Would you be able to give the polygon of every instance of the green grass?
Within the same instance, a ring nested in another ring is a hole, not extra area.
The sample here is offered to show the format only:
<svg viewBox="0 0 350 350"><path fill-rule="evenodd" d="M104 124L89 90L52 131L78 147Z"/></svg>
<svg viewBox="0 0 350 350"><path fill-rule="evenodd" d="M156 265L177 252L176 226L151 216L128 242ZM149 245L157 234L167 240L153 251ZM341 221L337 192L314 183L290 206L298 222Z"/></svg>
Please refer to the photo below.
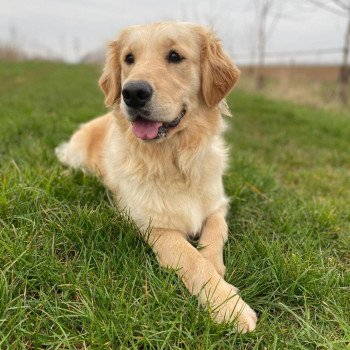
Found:
<svg viewBox="0 0 350 350"><path fill-rule="evenodd" d="M236 90L228 100L234 112L227 135L231 150L231 164L224 179L226 190L232 199L229 215L230 238L225 250L228 281L240 288L243 298L260 314L256 332L246 335L236 335L230 325L214 325L205 310L189 294L173 272L164 270L159 267L152 252L137 235L135 226L115 211L105 190L97 180L78 172L65 175L53 152L54 147L69 136L80 123L104 112L103 98L97 87L98 69L84 65L77 66L40 62L12 63L1 62L0 67L0 231L0 349L27 349L316 349L321 350L350 349L350 116L313 109L274 100Z"/></svg>

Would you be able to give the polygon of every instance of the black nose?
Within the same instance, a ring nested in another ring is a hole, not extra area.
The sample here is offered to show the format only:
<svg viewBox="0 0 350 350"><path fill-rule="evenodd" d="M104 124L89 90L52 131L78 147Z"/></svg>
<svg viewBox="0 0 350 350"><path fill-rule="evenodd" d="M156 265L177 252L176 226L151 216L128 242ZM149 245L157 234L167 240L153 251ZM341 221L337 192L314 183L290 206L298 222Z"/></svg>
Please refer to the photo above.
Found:
<svg viewBox="0 0 350 350"><path fill-rule="evenodd" d="M151 86L145 81L130 81L123 87L122 92L123 98L127 106L134 108L139 108L143 107L146 103L151 98L153 91Z"/></svg>

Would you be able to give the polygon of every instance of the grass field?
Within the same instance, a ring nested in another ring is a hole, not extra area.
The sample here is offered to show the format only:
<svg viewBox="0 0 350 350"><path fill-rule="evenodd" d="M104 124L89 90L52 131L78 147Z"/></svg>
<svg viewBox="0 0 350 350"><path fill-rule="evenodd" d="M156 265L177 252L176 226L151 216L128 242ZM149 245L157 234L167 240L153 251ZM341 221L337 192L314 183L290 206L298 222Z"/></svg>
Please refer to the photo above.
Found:
<svg viewBox="0 0 350 350"><path fill-rule="evenodd" d="M228 281L240 288L242 296L260 314L256 332L246 335L234 334L232 325L214 325L205 311L179 281L174 272L160 269L151 251L137 235L135 226L115 211L106 192L97 180L78 172L65 175L63 167L56 161L53 151L55 146L68 137L78 124L104 112L103 98L97 87L98 69L90 66L71 66L46 62L1 63L0 68L0 231L0 349L301 349L314 350L350 349L350 116L268 99L236 89L228 101L236 116L230 120L227 140L231 147L231 163L224 180L227 193L233 199L228 218L231 236L225 250Z"/></svg>

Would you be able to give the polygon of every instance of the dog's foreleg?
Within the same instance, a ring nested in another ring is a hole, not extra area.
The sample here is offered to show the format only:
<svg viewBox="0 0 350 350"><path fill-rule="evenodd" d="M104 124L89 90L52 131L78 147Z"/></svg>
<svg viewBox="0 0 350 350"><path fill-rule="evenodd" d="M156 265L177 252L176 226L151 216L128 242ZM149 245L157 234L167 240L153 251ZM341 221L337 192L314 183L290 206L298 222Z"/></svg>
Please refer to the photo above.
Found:
<svg viewBox="0 0 350 350"><path fill-rule="evenodd" d="M153 228L146 240L152 247L157 256L158 261L162 266L175 269L177 273L192 294L198 296L201 303L208 306L210 313L217 323L236 321L236 327L239 332L248 332L253 330L256 325L256 317L255 313L241 298L238 294L236 288L225 281L216 270L211 262L201 255L198 250L189 243L183 233L175 230L161 229Z"/></svg>
<svg viewBox="0 0 350 350"><path fill-rule="evenodd" d="M213 264L217 272L223 277L224 277L226 269L223 259L223 248L228 236L228 230L225 218L223 213L219 212L208 216L202 229L201 235L198 244L198 248L200 253Z"/></svg>

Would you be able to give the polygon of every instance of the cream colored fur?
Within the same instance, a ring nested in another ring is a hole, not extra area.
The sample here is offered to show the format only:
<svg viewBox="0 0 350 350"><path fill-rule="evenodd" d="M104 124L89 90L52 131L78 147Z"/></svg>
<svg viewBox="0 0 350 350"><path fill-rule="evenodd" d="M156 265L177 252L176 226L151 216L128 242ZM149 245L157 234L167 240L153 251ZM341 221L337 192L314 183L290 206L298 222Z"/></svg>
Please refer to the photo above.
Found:
<svg viewBox="0 0 350 350"><path fill-rule="evenodd" d="M191 293L198 296L201 303L208 306L213 319L218 322L234 321L235 328L241 332L253 331L256 325L256 314L241 298L234 287L224 280L223 246L228 237L225 218L228 202L223 190L222 177L227 161L227 155L221 134L223 130L222 111L226 111L224 98L238 78L239 71L223 51L219 42L213 33L207 29L194 24L168 22L128 28L122 32L116 41L112 42L100 84L106 98L106 104L114 107L111 112L84 125L73 135L69 142L57 148L56 153L62 163L75 168L80 167L101 176L104 183L112 192L120 209L127 210L140 229L141 233L154 250L161 265L175 269ZM123 85L130 80L146 80L152 85L154 92L152 99L152 113L155 118L167 122L173 120L184 105L187 112L178 126L172 129L164 139L157 141L142 141L132 133L126 106L120 96ZM171 48L180 51L186 59L179 64L171 65L164 58ZM124 58L128 52L134 52L135 64L125 65ZM199 236L199 249L194 248L187 240Z"/></svg>

